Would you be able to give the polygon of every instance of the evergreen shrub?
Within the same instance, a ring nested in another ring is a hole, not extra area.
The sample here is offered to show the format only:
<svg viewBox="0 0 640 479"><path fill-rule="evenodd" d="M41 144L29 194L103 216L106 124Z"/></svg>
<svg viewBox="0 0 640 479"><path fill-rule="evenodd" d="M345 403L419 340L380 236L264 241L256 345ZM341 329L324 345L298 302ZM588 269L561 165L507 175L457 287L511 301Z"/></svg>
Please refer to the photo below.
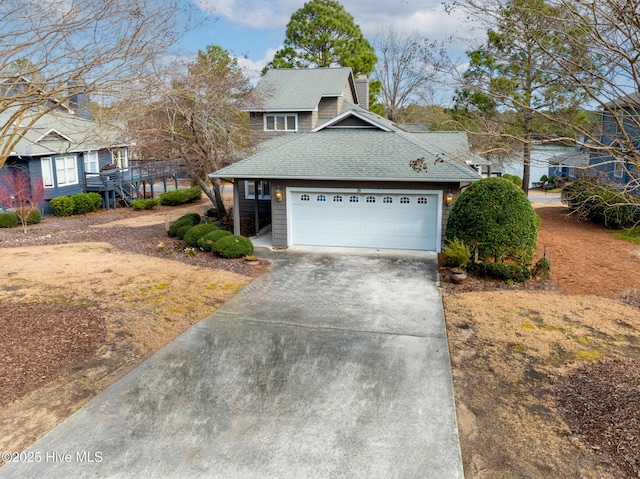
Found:
<svg viewBox="0 0 640 479"><path fill-rule="evenodd" d="M51 199L49 203L51 208L52 208L55 216L63 217L70 216L74 214L75 205L74 201L71 197L67 196L62 196Z"/></svg>
<svg viewBox="0 0 640 479"><path fill-rule="evenodd" d="M445 232L445 241L461 240L475 253L480 261L510 262L527 266L531 263L536 251L538 229L540 220L524 192L513 183L502 178L487 178L473 183L466 188L454 204L448 220Z"/></svg>
<svg viewBox="0 0 640 479"><path fill-rule="evenodd" d="M247 256L253 254L253 244L249 239L243 236L229 235L217 240L212 247L212 252L225 258L237 258Z"/></svg>
<svg viewBox="0 0 640 479"><path fill-rule="evenodd" d="M232 235L232 233L226 230L218 229L208 233L202 237L198 241L198 246L205 251L211 251L213 246L217 241L223 237Z"/></svg>
<svg viewBox="0 0 640 479"><path fill-rule="evenodd" d="M16 213L12 212L0 212L0 228L7 228L14 227L18 226L20 222Z"/></svg>
<svg viewBox="0 0 640 479"><path fill-rule="evenodd" d="M202 190L198 187L192 187L188 188L184 188L165 192L159 198L159 203L163 205L173 206L192 202L198 200L202 197Z"/></svg>
<svg viewBox="0 0 640 479"><path fill-rule="evenodd" d="M187 231L183 238L188 245L193 247L198 246L198 240L208 233L213 231L218 230L218 227L211 224L200 224L195 226L194 226Z"/></svg>
<svg viewBox="0 0 640 479"><path fill-rule="evenodd" d="M189 213L180 217L176 221L172 223L168 231L168 237L176 237L178 229L186 225L193 226L200 224L202 220L200 215L197 213Z"/></svg>

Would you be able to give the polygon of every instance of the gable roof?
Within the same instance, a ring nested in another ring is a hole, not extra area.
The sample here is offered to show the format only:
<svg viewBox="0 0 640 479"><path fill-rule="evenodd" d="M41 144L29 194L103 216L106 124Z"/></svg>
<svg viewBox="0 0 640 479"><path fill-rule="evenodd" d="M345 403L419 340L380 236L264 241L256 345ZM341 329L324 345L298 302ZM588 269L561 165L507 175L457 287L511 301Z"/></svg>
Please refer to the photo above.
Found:
<svg viewBox="0 0 640 479"><path fill-rule="evenodd" d="M339 128L331 121L311 132L300 134L287 134L261 144L259 152L241 161L210 174L211 177L223 177L265 179L283 178L308 179L360 180L433 182L466 182L481 179L476 172L461 162L412 134L393 126L392 122L366 110L357 108L353 111L343 113L340 117L343 121L349 114L360 119L370 118L372 128ZM410 165L410 161L423 158L428 171L416 172Z"/></svg>
<svg viewBox="0 0 640 479"><path fill-rule="evenodd" d="M358 98L353 75L350 68L341 67L339 68L283 69L270 69L260 81L254 91L261 102L260 106L245 111L252 112L277 111L312 111L316 110L320 101L324 97L341 97L347 85L351 88L354 99Z"/></svg>
<svg viewBox="0 0 640 479"><path fill-rule="evenodd" d="M121 130L112 125L101 124L95 121L83 119L71 114L55 111L40 114L34 111L25 113L19 124L13 121L12 113L15 113L15 107L10 107L0 113L0 125L6 126L3 136L0 136L0 142L7 141L9 136L17 135L19 139L12 149L11 156L33 157L67 153L73 153L128 145L130 142ZM12 121L13 125L9 126Z"/></svg>

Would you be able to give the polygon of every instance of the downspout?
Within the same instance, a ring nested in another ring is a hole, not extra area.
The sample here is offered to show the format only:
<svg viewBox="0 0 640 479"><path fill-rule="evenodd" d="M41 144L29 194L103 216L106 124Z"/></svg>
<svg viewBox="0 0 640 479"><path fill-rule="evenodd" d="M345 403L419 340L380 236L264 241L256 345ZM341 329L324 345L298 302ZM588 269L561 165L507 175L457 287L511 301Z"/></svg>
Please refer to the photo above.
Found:
<svg viewBox="0 0 640 479"><path fill-rule="evenodd" d="M239 181L236 179L234 179L233 186L233 211L234 235L240 235L240 194Z"/></svg>

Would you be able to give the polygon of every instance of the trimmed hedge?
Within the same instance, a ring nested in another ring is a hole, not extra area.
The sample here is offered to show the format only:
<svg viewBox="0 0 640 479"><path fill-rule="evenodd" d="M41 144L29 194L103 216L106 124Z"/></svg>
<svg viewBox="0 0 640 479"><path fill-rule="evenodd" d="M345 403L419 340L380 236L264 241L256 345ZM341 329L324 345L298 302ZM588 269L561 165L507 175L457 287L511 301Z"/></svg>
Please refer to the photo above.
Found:
<svg viewBox="0 0 640 479"><path fill-rule="evenodd" d="M583 220L596 222L615 229L635 227L640 221L640 199L634 195L622 193L614 188L607 187L589 179L578 179L566 186L562 192L562 201Z"/></svg>
<svg viewBox="0 0 640 479"><path fill-rule="evenodd" d="M189 224L181 226L177 229L176 237L180 239L184 239L185 234L189 231L188 230L194 227L193 225L187 225Z"/></svg>
<svg viewBox="0 0 640 479"><path fill-rule="evenodd" d="M473 183L466 188L454 204L448 220L445 232L445 241L452 241L456 238L464 242L483 262L492 261L499 263L509 260L518 264L528 266L534 257L536 250L538 229L540 221L525 193L512 182L501 178L487 178Z"/></svg>
<svg viewBox="0 0 640 479"><path fill-rule="evenodd" d="M52 208L55 216L65 217L66 216L70 216L74 214L74 210L75 208L73 199L68 196L63 196L51 199L49 203L51 208Z"/></svg>
<svg viewBox="0 0 640 479"><path fill-rule="evenodd" d="M192 202L198 200L202 197L202 190L198 187L192 187L169 191L168 191L159 196L159 203L163 205L173 206Z"/></svg>
<svg viewBox="0 0 640 479"><path fill-rule="evenodd" d="M159 199L153 198L143 199L145 198L139 198L141 199L136 199L130 202L131 208L137 211L144 210L149 210L155 208L159 203Z"/></svg>
<svg viewBox="0 0 640 479"><path fill-rule="evenodd" d="M102 196L98 193L90 192L92 193L81 193L68 196L57 197L50 200L50 205L56 216L70 216L76 214L85 214L89 212L96 211L102 206Z"/></svg>
<svg viewBox="0 0 640 479"><path fill-rule="evenodd" d="M74 203L74 214L84 214L95 211L99 210L102 204L102 197L99 193L92 192L88 193L83 193L75 194L70 196Z"/></svg>
<svg viewBox="0 0 640 479"><path fill-rule="evenodd" d="M508 180L513 183L519 188L522 188L523 183L523 179L516 175L507 174L503 174L501 178Z"/></svg>
<svg viewBox="0 0 640 479"><path fill-rule="evenodd" d="M179 229L184 226L194 226L201 223L202 220L200 215L197 213L189 213L180 217L173 223L171 225L168 231L168 237L176 237Z"/></svg>
<svg viewBox="0 0 640 479"><path fill-rule="evenodd" d="M247 256L253 254L253 244L249 239L243 236L229 235L230 236L225 236L214 243L211 250L214 253L225 258L235 258Z"/></svg>
<svg viewBox="0 0 640 479"><path fill-rule="evenodd" d="M20 223L18 216L13 212L0 212L0 228L9 228L18 226Z"/></svg>
<svg viewBox="0 0 640 479"><path fill-rule="evenodd" d="M42 218L42 215L39 209L34 207L29 210L27 217L26 224L29 225L40 223ZM16 211L16 215L19 221L22 222L21 214L20 210Z"/></svg>
<svg viewBox="0 0 640 479"><path fill-rule="evenodd" d="M218 229L208 233L202 237L198 241L198 246L205 251L211 251L214 244L223 237L232 235L232 233L226 230Z"/></svg>
<svg viewBox="0 0 640 479"><path fill-rule="evenodd" d="M218 227L211 224L200 224L195 226L194 226L187 231L183 238L189 247L190 246L194 247L198 246L198 240L208 233L219 229Z"/></svg>
<svg viewBox="0 0 640 479"><path fill-rule="evenodd" d="M498 279L509 280L517 282L525 282L532 278L532 272L526 265L518 264L510 264L498 262L483 262L479 263L471 263L467 270L478 277L488 277Z"/></svg>

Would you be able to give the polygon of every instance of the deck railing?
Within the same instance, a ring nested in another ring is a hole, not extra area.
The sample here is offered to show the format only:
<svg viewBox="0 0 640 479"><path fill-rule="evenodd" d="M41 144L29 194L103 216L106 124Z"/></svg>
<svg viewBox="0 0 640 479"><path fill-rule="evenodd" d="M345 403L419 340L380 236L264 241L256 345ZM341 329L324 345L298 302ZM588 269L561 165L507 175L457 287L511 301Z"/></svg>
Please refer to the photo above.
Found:
<svg viewBox="0 0 640 479"><path fill-rule="evenodd" d="M174 176L178 174L180 170L180 160L168 160L162 161L133 162L126 168L119 168L107 169L97 173L85 173L85 183L86 191L96 191L100 192L120 189L123 184L137 184L146 181L150 182Z"/></svg>

